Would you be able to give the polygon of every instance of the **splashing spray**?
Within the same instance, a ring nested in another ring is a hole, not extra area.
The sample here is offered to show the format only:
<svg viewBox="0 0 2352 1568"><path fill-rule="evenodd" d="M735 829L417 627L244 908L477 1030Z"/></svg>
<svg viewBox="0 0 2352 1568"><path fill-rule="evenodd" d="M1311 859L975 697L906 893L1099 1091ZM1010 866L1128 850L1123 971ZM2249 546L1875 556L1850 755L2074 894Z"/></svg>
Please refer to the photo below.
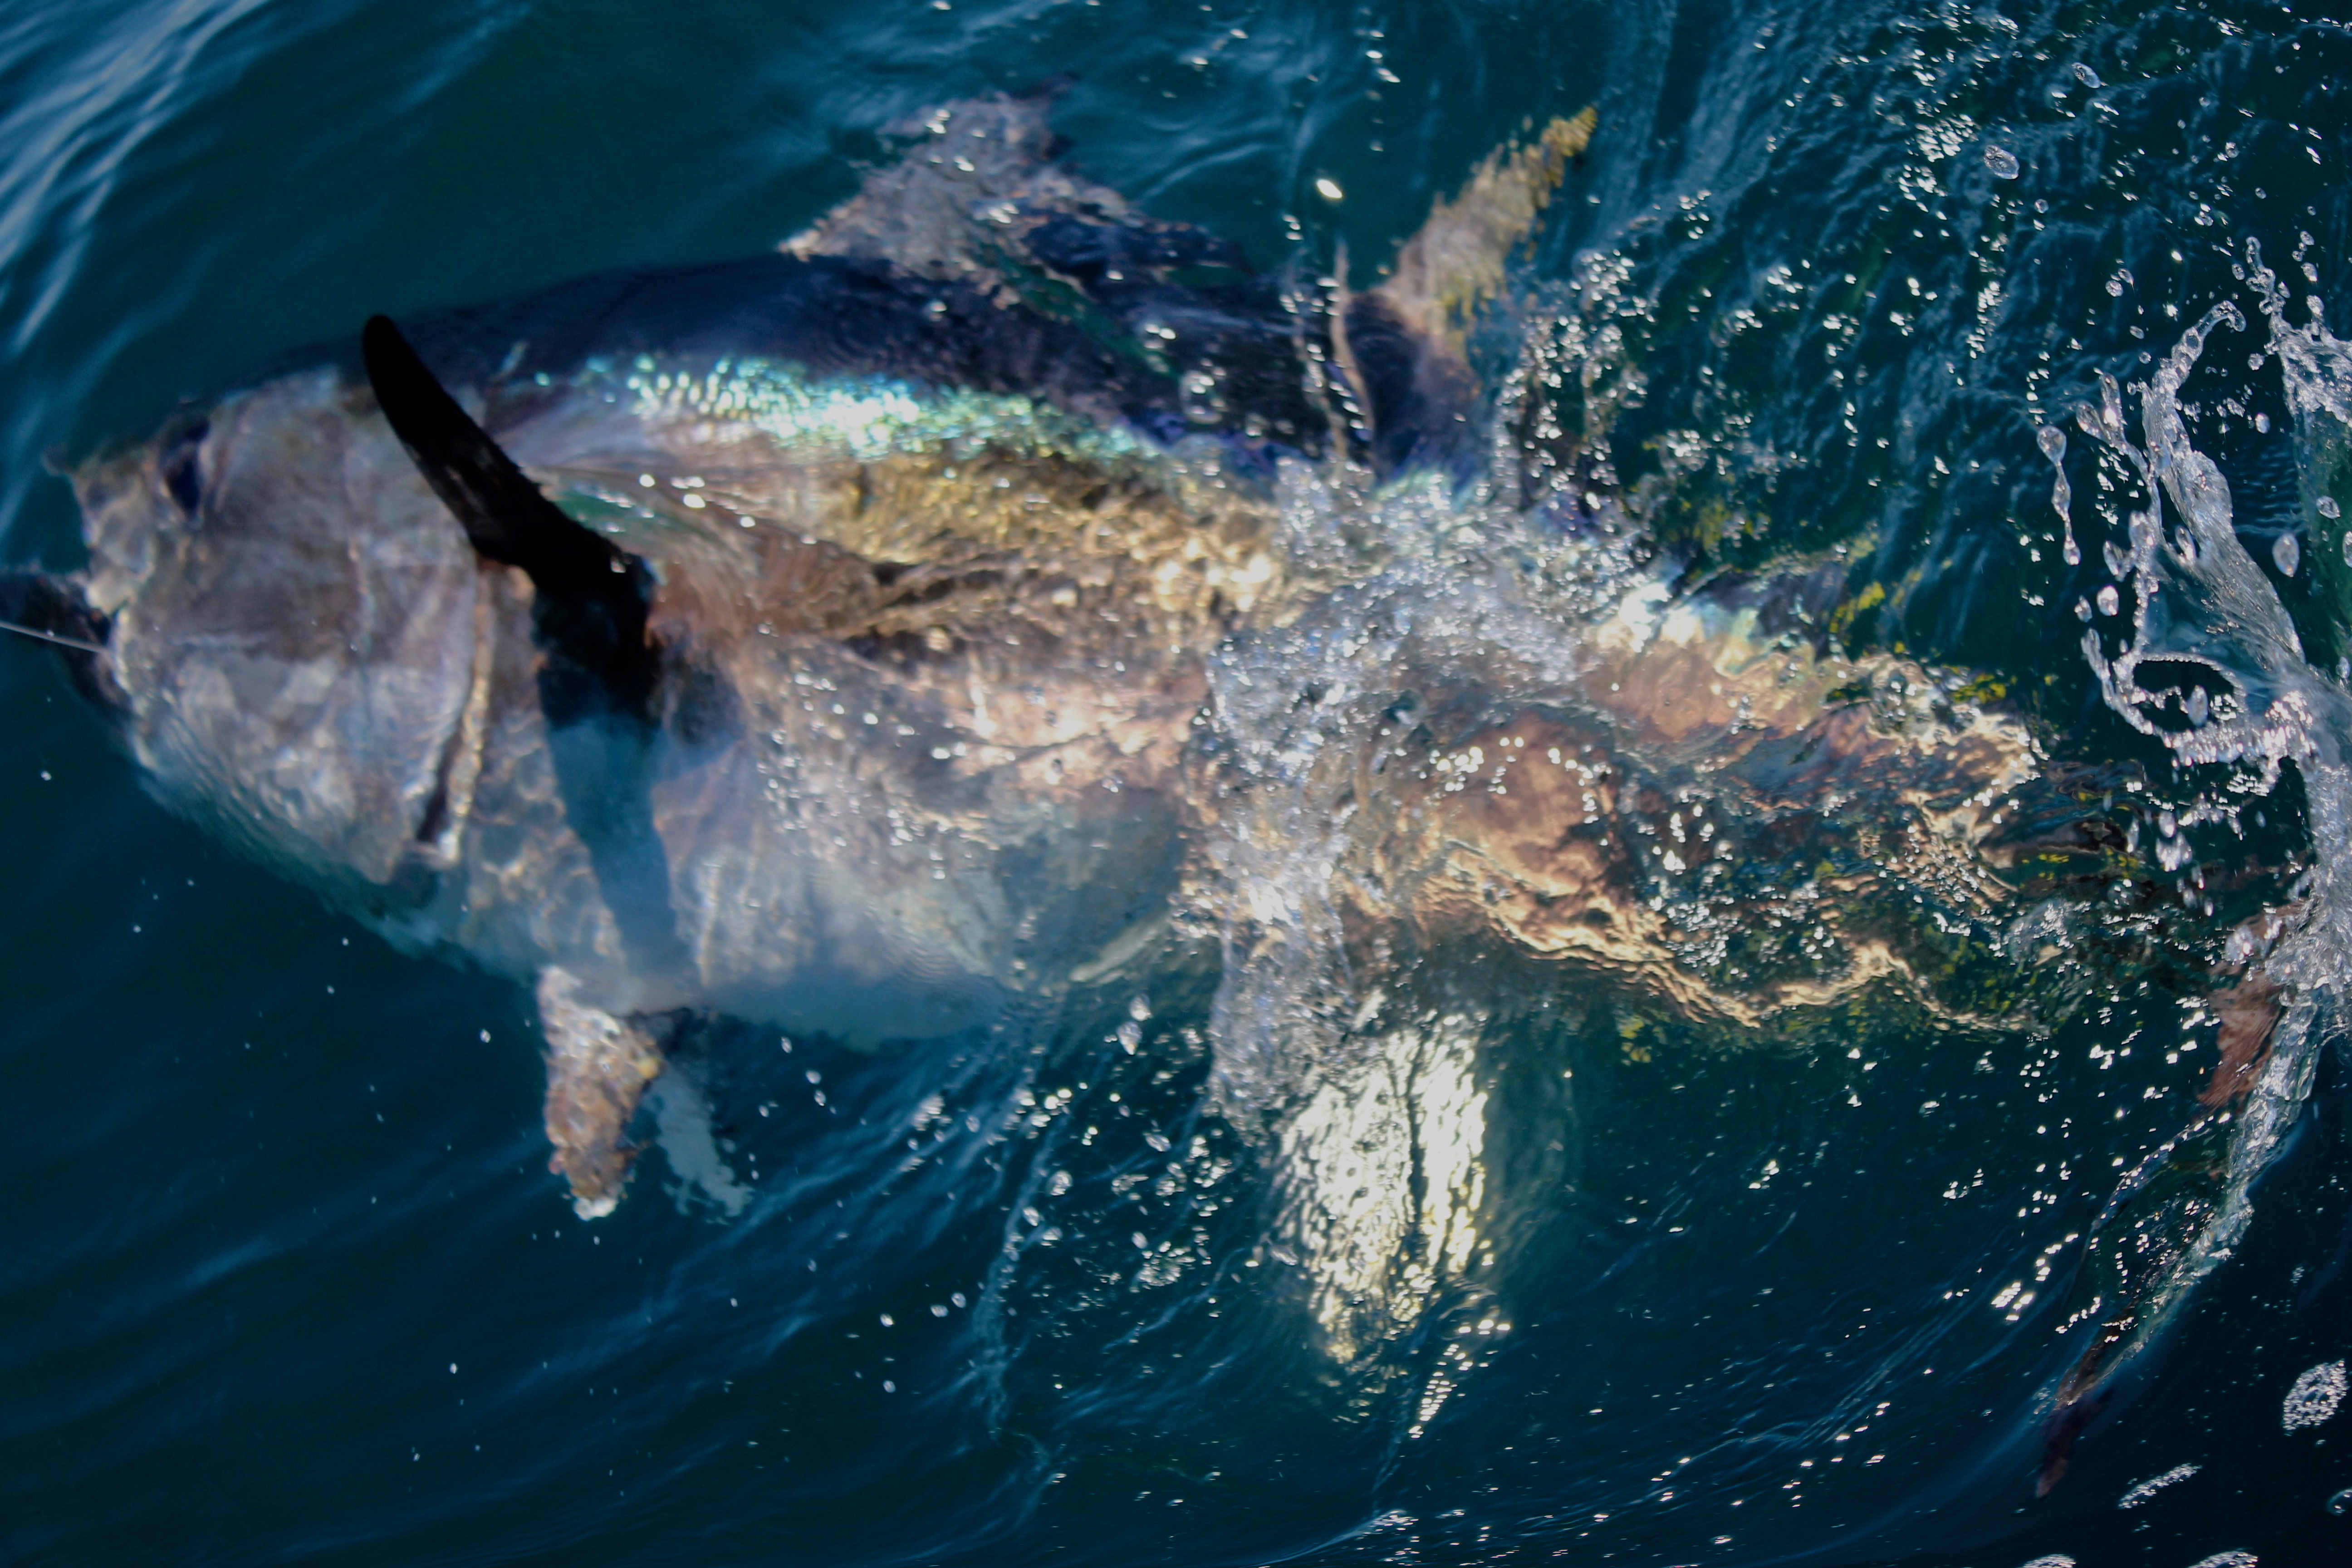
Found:
<svg viewBox="0 0 2352 1568"><path fill-rule="evenodd" d="M2084 630L2083 650L2109 707L2137 730L2161 742L2179 765L2257 769L2237 786L2269 793L2292 760L2308 791L2313 865L2290 900L2233 933L2223 959L2245 966L2240 984L2209 999L2219 1018L2222 1061L2191 1122L2126 1176L2092 1231L2092 1247L2155 1247L2169 1262L2116 1307L2058 1392L2039 1490L2046 1493L2064 1471L2074 1438L2099 1407L2109 1376L2167 1321L2190 1289L2234 1248L2251 1219L2250 1186L2276 1152L2308 1092L2318 1049L2340 1015L2342 980L2352 949L2352 704L2341 681L2313 667L2279 595L2235 533L2229 485L2213 461L2191 445L2183 424L2180 389L2217 331L2248 326L2238 306L2223 300L2186 332L2140 391L2142 446L2126 429L2123 388L2102 374L2098 404L2078 410L2075 423L2137 473L2148 504L2129 516L2125 547L2108 546L2108 563L2136 596L2127 643L2110 655L2095 626ZM2342 450L2352 424L2352 347L2326 334L2315 297L2305 327L2289 322L2287 292L2249 241L2244 276L2262 306L2308 470L2314 454ZM2177 873L2193 854L2184 831L2159 839L2158 859ZM2198 1197L2181 1202L2176 1181L2210 1162ZM2161 684L2185 665L2209 671L2212 684ZM2063 459L2063 435L2051 427L2038 438L2053 465ZM2053 500L2065 515L2071 497L2062 470ZM2275 557L2282 574L2292 575L2299 549ZM2147 1194L2168 1185L2175 1191L2161 1205Z"/></svg>

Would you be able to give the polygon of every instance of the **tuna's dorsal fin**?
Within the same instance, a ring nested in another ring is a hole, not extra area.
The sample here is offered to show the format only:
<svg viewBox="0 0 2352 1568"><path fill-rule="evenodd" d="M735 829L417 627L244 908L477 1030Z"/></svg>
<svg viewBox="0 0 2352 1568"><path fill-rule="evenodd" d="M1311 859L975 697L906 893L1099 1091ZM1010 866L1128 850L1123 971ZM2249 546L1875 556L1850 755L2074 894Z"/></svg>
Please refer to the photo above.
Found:
<svg viewBox="0 0 2352 1568"><path fill-rule="evenodd" d="M1466 353L1467 327L1476 310L1503 292L1509 253L1526 239L1566 174L1568 162L1584 150L1597 123L1597 110L1589 107L1574 117L1555 119L1529 142L1500 148L1485 159L1455 198L1436 200L1423 226L1405 244L1387 281L1361 294L1348 291L1343 251L1333 335L1335 352L1366 419L1373 466L1383 474L1417 467L1462 471L1471 461L1470 416L1478 396Z"/></svg>
<svg viewBox="0 0 2352 1568"><path fill-rule="evenodd" d="M1056 160L1057 142L1047 122L1055 93L1049 90L1017 96L1000 94L946 103L925 116L895 123L883 132L897 156L866 174L857 192L779 248L798 257L833 256L878 260L934 280L971 279L994 283L1002 270L1010 215L1030 208L1090 213L1112 222L1126 215L1119 195L1078 176Z"/></svg>
<svg viewBox="0 0 2352 1568"><path fill-rule="evenodd" d="M549 712L553 722L591 716L597 707L647 719L658 661L646 632L650 574L641 562L561 510L441 385L389 319L378 314L362 330L362 349L367 373L381 409L424 479L459 522L477 552L488 560L520 568L534 584L536 630L543 648L584 679L556 683L578 711Z"/></svg>
<svg viewBox="0 0 2352 1568"><path fill-rule="evenodd" d="M1484 160L1454 199L1437 199L1423 225L1398 255L1391 278L1377 289L1410 328L1458 345L1470 314L1503 291L1507 257L1528 235L1566 174L1568 162L1584 151L1597 124L1597 110L1590 106L1573 117L1554 118L1532 141L1499 148Z"/></svg>
<svg viewBox="0 0 2352 1568"><path fill-rule="evenodd" d="M1104 283L1146 284L1173 268L1245 271L1244 258L1234 244L1195 226L1155 219L1131 207L1118 192L1089 180L1061 160L1062 144L1047 121L1061 84L1050 83L1037 91L952 101L923 116L896 123L883 133L895 159L866 173L857 192L779 248L801 258L828 256L878 261L931 281L968 281L1005 300L1024 295L1041 269L1098 299Z"/></svg>

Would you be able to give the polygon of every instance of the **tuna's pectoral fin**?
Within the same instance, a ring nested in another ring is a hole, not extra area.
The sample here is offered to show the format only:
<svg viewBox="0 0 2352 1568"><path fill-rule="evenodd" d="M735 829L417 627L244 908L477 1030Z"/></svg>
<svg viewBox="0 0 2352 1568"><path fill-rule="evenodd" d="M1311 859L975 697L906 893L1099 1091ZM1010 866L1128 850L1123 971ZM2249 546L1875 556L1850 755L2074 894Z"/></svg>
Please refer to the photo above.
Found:
<svg viewBox="0 0 2352 1568"><path fill-rule="evenodd" d="M384 416L425 479L460 523L477 552L488 560L523 569L535 587L535 628L543 650L567 668L550 692L578 711L549 713L554 722L592 716L600 709L649 720L658 667L657 653L646 636L650 575L643 563L560 510L440 384L388 318L379 315L365 323L362 347L370 381Z"/></svg>
<svg viewBox="0 0 2352 1568"><path fill-rule="evenodd" d="M666 973L684 960L669 899L667 865L651 806L650 742L656 726L659 653L647 630L651 575L642 562L558 509L436 379L389 319L378 315L366 323L362 343L368 374L383 413L426 481L457 519L482 557L524 570L532 583L534 637L544 658L536 681L569 822L587 849L631 959L644 975Z"/></svg>
<svg viewBox="0 0 2352 1568"><path fill-rule="evenodd" d="M1457 197L1436 201L1423 226L1400 252L1389 280L1367 293L1341 296L1334 342L1369 424L1376 465L1386 472L1412 465L1452 467L1468 458L1466 420L1476 395L1466 357L1466 331L1475 310L1503 292L1509 253L1528 237L1575 157L1583 152L1598 122L1590 106L1574 117L1555 119L1529 142L1497 149L1480 164Z"/></svg>
<svg viewBox="0 0 2352 1568"><path fill-rule="evenodd" d="M550 1072L544 1125L554 1150L549 1167L569 1180L575 1210L583 1220L610 1214L617 1204L636 1151L625 1135L648 1087L663 1069L662 1050L643 1025L579 1001L575 977L552 966L541 975L536 993Z"/></svg>

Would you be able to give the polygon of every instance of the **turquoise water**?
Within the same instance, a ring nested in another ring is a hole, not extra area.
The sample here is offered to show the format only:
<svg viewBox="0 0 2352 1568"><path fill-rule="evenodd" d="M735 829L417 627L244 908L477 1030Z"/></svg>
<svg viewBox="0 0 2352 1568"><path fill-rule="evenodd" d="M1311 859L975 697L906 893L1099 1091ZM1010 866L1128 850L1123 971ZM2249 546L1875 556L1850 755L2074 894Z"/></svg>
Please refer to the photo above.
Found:
<svg viewBox="0 0 2352 1568"><path fill-rule="evenodd" d="M2101 1277L2082 1239L2192 1235L2126 1181L2187 1120L2215 1049L2207 997L2232 924L2295 895L2339 804L2321 769L2183 765L2104 696L2081 644L2132 508L2128 468L2071 418L2105 372L2142 382L2217 300L2240 306L2180 395L2232 489L2232 523L2326 696L2352 614L2326 498L2352 447L2280 380L2244 247L2346 319L2352 34L2300 8L1226 6L894 2L848 6L87 5L0 16L0 489L13 560L77 561L72 497L45 468L366 317L507 295L614 266L732 258L771 247L852 191L886 124L957 97L1073 76L1055 120L1083 169L1152 212L1227 234L1259 265L1371 271L1480 153L1534 120L1598 103L1601 130L1524 262L1517 321L1554 345L1590 485L1626 501L1659 551L1746 566L1843 547L1850 639L1991 673L2147 858L2032 890L2068 919L2007 932L2035 1023L1965 1039L1885 1024L1801 1049L1631 1048L1613 1023L1544 1024L1530 980L1485 1070L1574 1074L1575 1096L1501 1096L1487 1177L1505 1279L1433 1283L1393 1340L1343 1363L1307 1332L1265 1163L1206 1101L1208 996L1162 995L1141 1050L1045 1034L870 1057L720 1026L701 1048L710 1100L759 1195L733 1222L667 1190L656 1156L614 1218L583 1226L545 1172L531 999L509 984L400 955L161 810L39 649L0 649L10 995L0 1038L16 1110L0 1251L0 1559L91 1563L2324 1563L2352 1549L2347 1417L2286 1430L2288 1390L2347 1351L2346 1082L2323 944L2299 982L2320 1008L2280 1144L2247 1173L2242 1233L2111 1383L2059 1486L2036 1499L2045 1426ZM2070 562L2036 428L2070 427ZM2168 865L2155 823L2237 805ZM1154 1272L1130 1238L1182 1236L1195 1262ZM903 1169L903 1131L936 1094L925 1159ZM1183 1180L1159 1183L1165 1150L1201 1139ZM2224 637L2215 658L2245 677L2260 652ZM1068 1087L1055 1118L1003 1112Z"/></svg>

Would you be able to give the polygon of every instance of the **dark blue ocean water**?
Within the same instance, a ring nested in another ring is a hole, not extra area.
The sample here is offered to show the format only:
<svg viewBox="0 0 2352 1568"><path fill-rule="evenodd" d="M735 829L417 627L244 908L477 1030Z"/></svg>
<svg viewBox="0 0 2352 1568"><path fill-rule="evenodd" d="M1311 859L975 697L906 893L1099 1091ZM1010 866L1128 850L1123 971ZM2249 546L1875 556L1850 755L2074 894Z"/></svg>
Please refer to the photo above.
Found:
<svg viewBox="0 0 2352 1568"><path fill-rule="evenodd" d="M2034 430L2158 362L2215 301L2242 307L2189 390L2255 562L2296 534L2305 570L2263 570L2326 680L2352 618L2322 498L2346 451L2264 366L2246 241L2336 322L2352 313L2352 34L2313 5L1220 5L1059 0L834 4L21 2L0 10L0 507L10 560L78 561L72 496L46 468L372 313L486 300L618 265L720 258L769 247L852 191L886 124L952 99L1072 77L1055 120L1079 166L1153 212L1226 233L1260 266L1374 268L1483 152L1539 120L1597 102L1601 129L1522 266L1527 310L1561 323L1574 415L1658 548L1740 564L1843 547L1854 641L1990 673L2095 792L2142 778L2150 803L2242 802L2131 898L2002 951L2042 989L2036 1025L1969 1039L1864 1022L1804 1050L1634 1049L1608 1020L1490 1044L1486 1278L1433 1281L1389 1340L1349 1361L1318 1340L1269 1209L1267 1155L1208 1109L1207 994L1161 995L1140 1049L1048 1030L866 1055L719 1026L698 1048L720 1130L758 1195L733 1221L681 1194L655 1154L616 1216L583 1226L546 1169L531 998L509 984L400 954L160 809L41 649L0 647L0 1058L11 1109L0 1180L0 1563L1612 1563L2316 1564L2352 1560L2352 1416L2287 1429L2296 1378L2352 1353L2347 1071L2327 995L2285 1136L2243 1190L2189 1173L2198 1202L2250 1201L2244 1232L2111 1382L2061 1485L2036 1498L2046 1423L2101 1283L2083 1238L2181 1222L2109 1200L2188 1118L2214 1047L2204 999L2229 926L2284 896L2313 854L2316 785L2175 764L2104 702L2081 644L2123 506L2074 436L2080 560L2067 560Z"/></svg>

